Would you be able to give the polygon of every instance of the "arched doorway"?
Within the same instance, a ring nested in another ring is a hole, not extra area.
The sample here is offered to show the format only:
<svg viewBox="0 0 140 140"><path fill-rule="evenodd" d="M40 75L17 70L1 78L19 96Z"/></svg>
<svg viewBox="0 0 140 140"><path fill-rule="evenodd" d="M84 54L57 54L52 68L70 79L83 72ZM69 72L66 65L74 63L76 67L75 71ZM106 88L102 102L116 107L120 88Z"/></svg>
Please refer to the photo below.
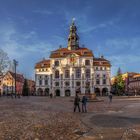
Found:
<svg viewBox="0 0 140 140"><path fill-rule="evenodd" d="M107 96L108 94L108 88L103 88L102 91L102 96Z"/></svg>
<svg viewBox="0 0 140 140"><path fill-rule="evenodd" d="M37 91L37 94L42 96L43 94L43 89L39 88Z"/></svg>
<svg viewBox="0 0 140 140"><path fill-rule="evenodd" d="M71 94L69 89L67 90L65 90L65 96L70 96Z"/></svg>
<svg viewBox="0 0 140 140"><path fill-rule="evenodd" d="M55 92L56 96L60 96L60 90L58 88Z"/></svg>
<svg viewBox="0 0 140 140"><path fill-rule="evenodd" d="M96 88L94 89L96 96L100 96L100 89L98 88Z"/></svg>
<svg viewBox="0 0 140 140"><path fill-rule="evenodd" d="M45 92L44 90L45 93L45 96L49 96L49 88L45 88Z"/></svg>

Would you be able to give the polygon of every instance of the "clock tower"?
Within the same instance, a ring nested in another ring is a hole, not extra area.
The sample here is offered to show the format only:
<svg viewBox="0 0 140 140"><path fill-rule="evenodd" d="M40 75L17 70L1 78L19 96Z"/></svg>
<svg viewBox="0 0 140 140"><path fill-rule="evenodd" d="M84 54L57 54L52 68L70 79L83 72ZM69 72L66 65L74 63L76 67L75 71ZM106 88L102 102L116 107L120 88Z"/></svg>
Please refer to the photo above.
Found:
<svg viewBox="0 0 140 140"><path fill-rule="evenodd" d="M72 25L70 27L70 31L68 39L68 47L66 47L70 50L75 50L79 49L79 37L76 32L77 30L77 28L74 22L74 18L72 21Z"/></svg>

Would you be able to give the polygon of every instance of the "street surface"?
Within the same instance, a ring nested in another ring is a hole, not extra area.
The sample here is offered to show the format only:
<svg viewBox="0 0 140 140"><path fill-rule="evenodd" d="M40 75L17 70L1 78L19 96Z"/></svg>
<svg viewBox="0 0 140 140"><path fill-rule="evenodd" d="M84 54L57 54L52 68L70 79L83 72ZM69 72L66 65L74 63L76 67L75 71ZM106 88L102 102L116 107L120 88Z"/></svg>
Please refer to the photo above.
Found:
<svg viewBox="0 0 140 140"><path fill-rule="evenodd" d="M108 97L97 97L105 101L100 102L89 102L87 105L88 113L78 113L80 112L73 113L73 106L72 97L58 97L51 99L48 97L39 97L35 96L33 97L22 97L19 99L13 99L9 97L0 97L0 140L140 140L140 98L135 97L131 98L125 97L113 97L112 103L109 103Z"/></svg>

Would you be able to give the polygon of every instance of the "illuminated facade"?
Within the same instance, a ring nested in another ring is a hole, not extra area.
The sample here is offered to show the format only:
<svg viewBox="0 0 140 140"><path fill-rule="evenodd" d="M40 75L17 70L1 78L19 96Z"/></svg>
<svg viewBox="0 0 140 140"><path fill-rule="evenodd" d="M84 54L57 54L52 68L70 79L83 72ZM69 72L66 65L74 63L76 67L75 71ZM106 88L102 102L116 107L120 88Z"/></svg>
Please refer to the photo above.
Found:
<svg viewBox="0 0 140 140"><path fill-rule="evenodd" d="M122 74L122 79L124 80L125 88L125 93L126 93L130 92L129 83L130 83L130 79L134 78L132 77L139 74L138 73L132 72L127 72ZM116 79L116 76L115 76L111 78L111 85L113 85Z"/></svg>
<svg viewBox="0 0 140 140"><path fill-rule="evenodd" d="M73 20L71 27L70 25L70 32L68 38L68 46L65 48L60 47L60 48L52 52L51 51L50 58L47 60L45 59L35 64L35 70L36 92L37 95L48 95L51 93L55 96L75 96L76 93L85 94L91 94L95 93L98 95L107 95L110 90L110 71L111 65L109 61L107 60L102 56L99 58L94 57L94 55L92 51L87 48L81 47L79 45L79 37L77 34L77 29Z"/></svg>
<svg viewBox="0 0 140 140"><path fill-rule="evenodd" d="M15 74L13 72L9 71L3 76L2 82L3 94L8 95L9 93L9 95L15 92ZM19 74L16 74L16 88L17 94L21 94L20 95L22 94L22 90L24 82L24 78L23 75Z"/></svg>

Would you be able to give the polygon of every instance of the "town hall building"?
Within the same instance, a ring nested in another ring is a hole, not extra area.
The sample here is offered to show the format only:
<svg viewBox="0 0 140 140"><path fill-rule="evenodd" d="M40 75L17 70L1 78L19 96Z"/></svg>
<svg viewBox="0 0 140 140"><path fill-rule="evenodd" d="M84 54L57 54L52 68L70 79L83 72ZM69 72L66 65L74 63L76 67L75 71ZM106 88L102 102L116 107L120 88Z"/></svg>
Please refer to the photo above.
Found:
<svg viewBox="0 0 140 140"><path fill-rule="evenodd" d="M77 28L73 20L71 27L70 25L70 32L68 38L68 44L66 48L60 47L56 50L51 52L49 59L44 59L36 64L35 67L35 74L36 90L36 94L39 95L44 95L49 96L50 92L51 93L55 96L75 96L76 93L83 94L92 94L96 93L97 96L103 96L107 95L110 91L111 85L110 79L111 75L111 66L110 61L109 61L102 56L98 58L95 57L92 51L87 48L79 46L79 37L77 33Z"/></svg>

